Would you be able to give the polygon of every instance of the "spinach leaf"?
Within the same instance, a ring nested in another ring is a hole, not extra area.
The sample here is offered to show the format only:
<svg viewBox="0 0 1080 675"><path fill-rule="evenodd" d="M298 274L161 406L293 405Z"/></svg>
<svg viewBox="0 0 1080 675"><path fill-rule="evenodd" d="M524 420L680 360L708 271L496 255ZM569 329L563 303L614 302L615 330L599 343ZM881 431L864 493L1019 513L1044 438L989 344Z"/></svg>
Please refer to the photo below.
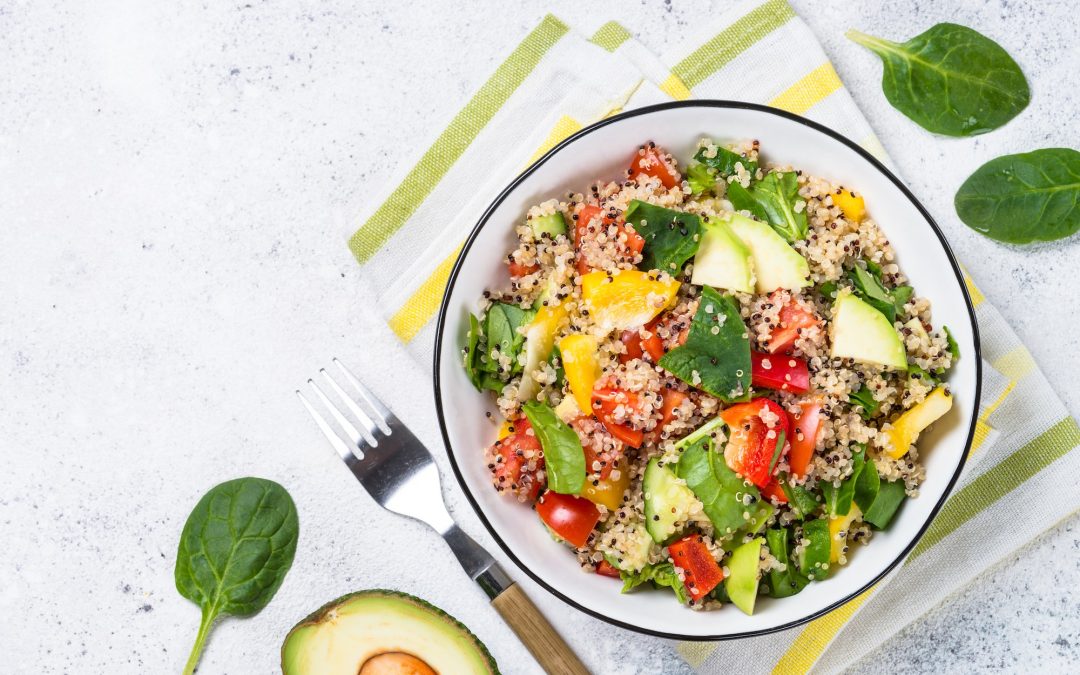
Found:
<svg viewBox="0 0 1080 675"><path fill-rule="evenodd" d="M687 383L727 402L749 400L751 370L749 334L741 318L738 305L731 296L721 295L709 286L703 288L698 308L691 322L687 339L684 344L669 351L658 361L659 365Z"/></svg>
<svg viewBox="0 0 1080 675"><path fill-rule="evenodd" d="M808 233L808 223L805 205L796 212L795 204L803 201L798 193L797 175L793 172L770 172L761 180L747 189L735 182L728 185L728 198L736 210L746 210L767 223L789 243L805 239Z"/></svg>
<svg viewBox="0 0 1080 675"><path fill-rule="evenodd" d="M716 183L716 177L706 164L694 163L687 167L686 178L692 195L697 196L713 189Z"/></svg>
<svg viewBox="0 0 1080 675"><path fill-rule="evenodd" d="M1016 244L1063 239L1080 230L1080 152L1067 148L1048 148L1026 153L1002 156L989 161L974 172L961 186L953 200L959 218L971 228L995 240Z"/></svg>
<svg viewBox="0 0 1080 675"><path fill-rule="evenodd" d="M687 260L697 252L702 228L699 216L661 207L638 200L632 200L626 211L625 218L645 240L640 268L647 271L655 269L673 274L677 274Z"/></svg>
<svg viewBox="0 0 1080 675"><path fill-rule="evenodd" d="M895 322L896 312L895 300L892 295L871 272L856 265L850 270L849 275L857 295L888 318L890 323Z"/></svg>
<svg viewBox="0 0 1080 675"><path fill-rule="evenodd" d="M914 290L911 286L899 286L892 289L891 293L893 297L895 310L897 316L902 316L904 311L904 307L910 300L913 294Z"/></svg>
<svg viewBox="0 0 1080 675"><path fill-rule="evenodd" d="M711 438L701 438L684 449L675 469L677 476L683 480L702 504L704 512L714 526L718 539L738 531L748 523L743 514L749 510L742 499L747 494L754 500L761 499L758 490L752 485L748 484L728 467L723 457L715 448Z"/></svg>
<svg viewBox="0 0 1080 675"><path fill-rule="evenodd" d="M875 399L871 390L864 384L855 392L849 394L848 402L853 405L857 405L861 408L859 411L864 420L870 420L880 407L880 403Z"/></svg>
<svg viewBox="0 0 1080 675"><path fill-rule="evenodd" d="M879 492L870 507L864 510L863 520L880 529L885 529L906 497L905 485L903 479L892 482L884 482L880 484Z"/></svg>
<svg viewBox="0 0 1080 675"><path fill-rule="evenodd" d="M620 575L624 582L622 592L626 593L645 582L651 582L658 587L670 587L675 593L679 601L684 604L688 604L689 596L684 585L675 572L673 563L669 562L655 564L649 564L637 572L630 572L620 571Z"/></svg>
<svg viewBox="0 0 1080 675"><path fill-rule="evenodd" d="M940 23L904 43L897 43L850 30L846 34L848 38L876 53L883 61L882 89L891 105L928 131L951 136L971 136L987 132L1004 125L1026 107L1030 99L1030 91L1023 73L1007 52L994 41L967 27L950 23Z"/></svg>
<svg viewBox="0 0 1080 675"><path fill-rule="evenodd" d="M695 160L714 170L720 176L725 178L738 174L736 165L741 163L746 171L753 177L759 166L757 162L721 146L715 145L716 153L712 156L707 156L709 148L700 148L694 156Z"/></svg>
<svg viewBox="0 0 1080 675"><path fill-rule="evenodd" d="M790 557L790 528L770 528L766 533L766 541L770 554L787 567L783 571L775 569L770 570L769 575L770 596L778 598L788 597L798 593L809 583L809 579L798 571L797 566Z"/></svg>
<svg viewBox="0 0 1080 675"><path fill-rule="evenodd" d="M181 533L174 573L176 587L179 594L202 607L202 618L194 646L184 670L185 675L193 673L208 635L216 618L223 615L246 616L255 614L268 604L280 586L293 561L298 537L298 516L293 500L281 485L266 479L248 477L228 481L215 486L202 497L191 512Z"/></svg>
<svg viewBox="0 0 1080 675"><path fill-rule="evenodd" d="M792 510L800 519L804 519L814 514L820 505L820 503L815 495L805 488L799 485L792 483L787 480L781 480L780 484Z"/></svg>
<svg viewBox="0 0 1080 675"><path fill-rule="evenodd" d="M951 332L947 326L943 326L947 341L947 348L952 358L950 363L953 365L960 359L960 352L958 344Z"/></svg>
<svg viewBox="0 0 1080 675"><path fill-rule="evenodd" d="M863 513L869 510L879 494L881 481L876 466L871 458L866 457L864 465L854 480L854 489L853 498L854 502Z"/></svg>
<svg viewBox="0 0 1080 675"><path fill-rule="evenodd" d="M855 491L855 485L860 473L863 469L865 464L865 447L860 444L852 457L853 467L852 474L841 482L839 486L835 486L832 482L824 482L822 489L825 498L827 511L830 517L846 516L850 511Z"/></svg>
<svg viewBox="0 0 1080 675"><path fill-rule="evenodd" d="M464 352L464 366L468 378L475 388L482 391L482 384L481 373L479 369L480 364L479 360L481 331L479 321L476 316L471 313L469 315L470 326L467 335L466 346Z"/></svg>
<svg viewBox="0 0 1080 675"><path fill-rule="evenodd" d="M831 301L835 298L839 288L838 282L830 280L823 283L818 287L818 291L828 300Z"/></svg>
<svg viewBox="0 0 1080 675"><path fill-rule="evenodd" d="M503 381L508 381L512 376L521 372L522 366L517 359L526 338L518 329L528 324L535 315L535 311L522 309L516 305L505 303L493 303L486 314L486 349L489 359L483 364L489 372L500 374ZM502 354L510 357L511 369L510 373L499 373L499 364L490 358L490 354L494 348Z"/></svg>
<svg viewBox="0 0 1080 675"><path fill-rule="evenodd" d="M565 494L579 494L584 486L586 472L584 452L580 439L575 431L558 417L550 406L538 401L529 401L523 404L522 409L529 421L539 441L544 454L548 488L555 492Z"/></svg>
<svg viewBox="0 0 1080 675"><path fill-rule="evenodd" d="M908 373L908 379L920 379L929 383L931 387L936 386L939 382L935 376L924 369L914 364L909 364Z"/></svg>

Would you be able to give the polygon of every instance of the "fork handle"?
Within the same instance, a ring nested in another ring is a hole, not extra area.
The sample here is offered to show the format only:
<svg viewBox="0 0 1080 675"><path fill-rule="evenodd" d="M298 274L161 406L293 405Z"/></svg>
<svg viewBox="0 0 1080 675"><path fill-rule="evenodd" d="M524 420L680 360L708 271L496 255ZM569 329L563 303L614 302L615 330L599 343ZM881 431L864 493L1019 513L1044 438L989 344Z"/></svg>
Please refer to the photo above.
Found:
<svg viewBox="0 0 1080 675"><path fill-rule="evenodd" d="M550 675L589 675L589 672L517 583L512 583L493 599L491 603L543 668Z"/></svg>

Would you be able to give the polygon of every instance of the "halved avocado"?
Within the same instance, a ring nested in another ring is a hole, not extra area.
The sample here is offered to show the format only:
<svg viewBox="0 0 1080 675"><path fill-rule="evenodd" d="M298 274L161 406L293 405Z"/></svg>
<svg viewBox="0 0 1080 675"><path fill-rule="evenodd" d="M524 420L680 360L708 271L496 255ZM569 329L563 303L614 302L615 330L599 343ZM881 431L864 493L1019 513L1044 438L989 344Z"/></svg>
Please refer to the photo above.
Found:
<svg viewBox="0 0 1080 675"><path fill-rule="evenodd" d="M483 643L460 622L436 607L414 596L390 590L373 589L354 593L328 603L296 625L288 634L281 649L283 675L375 675L498 674L498 667Z"/></svg>
<svg viewBox="0 0 1080 675"><path fill-rule="evenodd" d="M740 241L750 250L757 293L769 293L780 288L796 290L810 285L809 277L810 271L806 259L790 245L769 225L736 213L728 221L731 230Z"/></svg>
<svg viewBox="0 0 1080 675"><path fill-rule="evenodd" d="M838 293L833 305L833 317L830 325L831 337L831 357L836 358L850 358L858 362L889 367L899 370L907 370L907 360L904 345L894 327L884 315L846 289Z"/></svg>

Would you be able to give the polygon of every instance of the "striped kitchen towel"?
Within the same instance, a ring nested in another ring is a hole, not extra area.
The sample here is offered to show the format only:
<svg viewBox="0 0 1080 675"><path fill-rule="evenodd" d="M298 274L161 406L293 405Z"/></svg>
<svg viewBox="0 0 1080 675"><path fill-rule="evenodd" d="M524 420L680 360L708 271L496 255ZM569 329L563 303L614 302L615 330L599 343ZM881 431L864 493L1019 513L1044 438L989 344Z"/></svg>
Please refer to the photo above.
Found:
<svg viewBox="0 0 1080 675"><path fill-rule="evenodd" d="M844 134L887 162L883 149L809 29L784 0L750 0L736 4L672 53L657 58L618 23L607 23L590 38L579 36L553 16L546 17L519 45L414 162L408 164L348 243L379 296L390 327L422 363L431 364L434 320L451 269L466 236L483 211L508 181L554 145L587 124L624 109L672 99L721 98L763 103L805 116ZM1080 430L1000 314L968 280L982 337L984 364L983 400L970 460L954 492L908 560L884 580L848 604L804 626L768 636L724 643L682 643L676 646L689 663L702 673L832 672L851 665L964 584L1080 508L1080 483L1055 478L1080 473Z"/></svg>

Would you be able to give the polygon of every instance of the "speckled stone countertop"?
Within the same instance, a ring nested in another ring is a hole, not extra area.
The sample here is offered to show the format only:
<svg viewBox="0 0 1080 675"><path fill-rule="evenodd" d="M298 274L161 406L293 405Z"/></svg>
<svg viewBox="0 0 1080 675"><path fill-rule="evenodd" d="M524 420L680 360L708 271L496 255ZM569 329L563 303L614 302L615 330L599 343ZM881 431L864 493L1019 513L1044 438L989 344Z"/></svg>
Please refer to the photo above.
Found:
<svg viewBox="0 0 1080 675"><path fill-rule="evenodd" d="M182 522L201 493L220 480L251 473L278 479L300 504L301 542L292 572L273 603L255 619L222 621L209 641L201 673L273 673L280 643L289 626L326 600L359 588L397 587L423 596L471 625L509 673L535 673L538 668L430 531L376 509L320 439L294 398L292 390L336 354L361 369L424 440L440 448L430 401L393 385L426 379L384 326L344 241L366 201L391 177L392 169L457 108L547 10L588 31L615 17L658 51L723 3L512 1L468 11L459 3L185 2L16 0L0 3L0 366L0 533L0 645L6 673L179 673L197 628L198 610L173 589L173 559ZM1074 414L1080 413L1076 284L1080 239L1020 250L1001 246L966 229L953 215L950 196L968 172L994 155L1079 142L1080 28L1072 2L1004 0L960 3L796 1L913 189L939 220L956 251L987 295L1009 318ZM1080 521L1074 516L949 600L855 667L860 672L1076 671L1080 657ZM1033 102L1008 128L973 140L930 137L889 107L880 92L878 60L841 37L848 26L889 37L908 37L944 19L972 25L999 40L1020 61L1033 87ZM526 582L533 596L597 673L688 672L667 643L614 628L578 613ZM454 485L447 485L453 512L467 530L496 549Z"/></svg>

